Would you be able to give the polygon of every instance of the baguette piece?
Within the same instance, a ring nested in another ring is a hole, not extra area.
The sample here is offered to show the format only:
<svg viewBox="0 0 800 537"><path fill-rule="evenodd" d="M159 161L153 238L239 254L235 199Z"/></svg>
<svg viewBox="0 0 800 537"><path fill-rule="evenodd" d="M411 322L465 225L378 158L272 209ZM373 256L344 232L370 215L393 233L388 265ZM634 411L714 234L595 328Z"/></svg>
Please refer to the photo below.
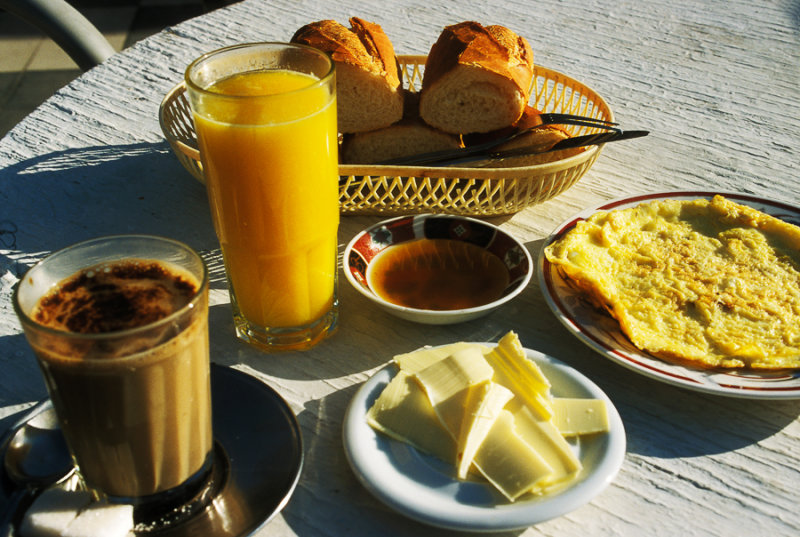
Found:
<svg viewBox="0 0 800 537"><path fill-rule="evenodd" d="M424 123L419 116L418 109L419 94L406 90L404 118L399 122L384 128L366 132L348 134L343 137L340 156L343 163L352 164L376 164L387 160L441 150L456 149L462 146L459 136L443 132Z"/></svg>
<svg viewBox="0 0 800 537"><path fill-rule="evenodd" d="M521 148L530 150L535 154L515 156L503 159L483 162L479 166L501 168L528 166L557 161L580 153L586 149L582 147L539 153L534 153L540 151L546 151L560 141L570 137L569 132L559 125L543 125L540 116L542 112L531 106L527 106L520 120L511 127L485 134L475 134L463 137L466 146L486 142L493 138L500 138L512 135L516 132L538 127L494 148L495 152Z"/></svg>
<svg viewBox="0 0 800 537"><path fill-rule="evenodd" d="M425 122L444 131L456 134L488 132L510 126L519 120L529 100L533 75L533 52L528 42L509 29L498 25L485 27L475 21L467 21L444 28L438 39L431 48L426 61L421 92L420 115Z"/></svg>
<svg viewBox="0 0 800 537"><path fill-rule="evenodd" d="M337 108L339 131L344 133L369 131L388 126L402 118L403 110L402 74L391 42L380 26L353 16L349 21L351 25L349 29L334 20L324 20L308 24L297 30L290 41L311 46L329 54L336 65Z"/></svg>

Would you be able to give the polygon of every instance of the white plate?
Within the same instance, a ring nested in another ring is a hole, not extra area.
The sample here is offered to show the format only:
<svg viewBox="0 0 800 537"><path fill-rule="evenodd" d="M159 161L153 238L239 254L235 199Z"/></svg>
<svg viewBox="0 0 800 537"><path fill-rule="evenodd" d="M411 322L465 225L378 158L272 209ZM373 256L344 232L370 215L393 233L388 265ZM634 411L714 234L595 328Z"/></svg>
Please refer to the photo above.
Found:
<svg viewBox="0 0 800 537"><path fill-rule="evenodd" d="M526 349L527 357L536 362L551 382L553 395L563 397L601 398L607 402L610 427L609 434L588 436L572 444L584 467L583 473L579 480L560 493L539 497L523 497L512 504L486 482L457 480L454 476L454 468L403 443L376 432L366 422L367 411L396 373L396 366L390 364L378 372L361 387L352 400L344 419L343 434L345 452L355 475L369 491L388 506L415 520L438 527L463 531L485 532L521 529L567 513L589 502L614 479L624 459L626 444L624 427L616 408L602 390L579 372L554 358Z"/></svg>
<svg viewBox="0 0 800 537"><path fill-rule="evenodd" d="M656 380L705 393L752 399L800 399L800 370L776 372L733 371L696 369L666 362L636 348L621 331L617 322L607 314L588 304L578 291L568 285L553 265L547 261L542 251L539 256L538 278L545 300L556 316L569 331L590 347L615 362ZM543 248L556 240L582 220L597 212L631 207L653 200L710 198L719 193L739 204L747 205L796 225L800 225L800 208L743 194L699 191L676 191L633 196L610 201L598 206L584 210L560 225L545 242Z"/></svg>

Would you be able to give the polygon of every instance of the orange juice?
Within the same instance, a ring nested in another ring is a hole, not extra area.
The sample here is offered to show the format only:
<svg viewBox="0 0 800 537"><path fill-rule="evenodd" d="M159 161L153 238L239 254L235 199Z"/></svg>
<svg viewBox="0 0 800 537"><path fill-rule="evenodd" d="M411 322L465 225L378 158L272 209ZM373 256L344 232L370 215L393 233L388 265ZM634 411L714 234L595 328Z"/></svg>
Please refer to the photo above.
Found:
<svg viewBox="0 0 800 537"><path fill-rule="evenodd" d="M207 94L194 109L195 124L213 218L225 261L235 312L257 327L279 328L304 326L314 322L330 311L334 300L336 278L337 228L339 223L336 94L314 77L289 70L263 70L243 73L219 80L207 88Z"/></svg>

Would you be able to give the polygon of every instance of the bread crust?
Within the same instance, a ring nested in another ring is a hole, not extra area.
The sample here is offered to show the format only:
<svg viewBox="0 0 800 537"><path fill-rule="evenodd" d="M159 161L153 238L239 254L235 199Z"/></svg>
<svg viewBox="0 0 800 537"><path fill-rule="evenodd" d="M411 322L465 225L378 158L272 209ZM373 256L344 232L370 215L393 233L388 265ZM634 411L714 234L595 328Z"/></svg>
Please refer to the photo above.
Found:
<svg viewBox="0 0 800 537"><path fill-rule="evenodd" d="M402 81L402 73L392 44L388 37L379 25L364 20L356 17L350 17L351 30L357 35L367 52L374 60L373 66L380 69L380 74L385 77L388 84L393 87L400 88Z"/></svg>
<svg viewBox="0 0 800 537"><path fill-rule="evenodd" d="M349 28L334 20L323 20L310 23L298 29L290 41L308 45L328 53L337 66L337 81L338 119L340 132L360 132L385 127L401 119L403 110L402 75L391 41L379 25L352 16Z"/></svg>
<svg viewBox="0 0 800 537"><path fill-rule="evenodd" d="M533 52L528 42L509 29L498 25L484 26L474 21L466 21L444 28L437 40L431 48L426 61L421 93L422 97L421 112L423 119L430 124L448 131L463 134L470 132L485 132L510 125L520 118L530 96L530 89L533 78ZM433 108L441 108L441 98L436 99L437 105L427 103L433 93L451 90L440 88L445 78L460 68L472 68L491 75L496 85L507 91L509 83L518 95L514 111L495 121L482 117L467 118L466 125L474 125L474 128L459 126L455 117L451 125L445 114L437 113Z"/></svg>
<svg viewBox="0 0 800 537"><path fill-rule="evenodd" d="M533 52L527 41L507 28L497 25L485 27L476 21L465 21L444 28L438 39L431 48L426 62L423 80L423 88L432 86L443 75L457 64L476 66L510 79L520 91L529 96L529 90L533 74Z"/></svg>

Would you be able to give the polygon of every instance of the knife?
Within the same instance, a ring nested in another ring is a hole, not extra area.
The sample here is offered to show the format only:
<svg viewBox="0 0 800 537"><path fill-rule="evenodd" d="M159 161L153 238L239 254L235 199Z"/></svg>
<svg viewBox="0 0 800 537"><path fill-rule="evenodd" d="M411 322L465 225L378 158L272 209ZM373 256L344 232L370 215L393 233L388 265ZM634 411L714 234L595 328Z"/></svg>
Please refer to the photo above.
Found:
<svg viewBox="0 0 800 537"><path fill-rule="evenodd" d="M632 130L626 131L617 130L567 138L558 142L549 148L542 150L534 150L525 147L501 151L493 151L494 143L490 147L478 146L452 150L439 151L384 161L379 165L416 165L439 166L451 166L478 161L493 160L501 160L506 158L538 154L565 149L601 144L646 136L650 131L638 130Z"/></svg>

